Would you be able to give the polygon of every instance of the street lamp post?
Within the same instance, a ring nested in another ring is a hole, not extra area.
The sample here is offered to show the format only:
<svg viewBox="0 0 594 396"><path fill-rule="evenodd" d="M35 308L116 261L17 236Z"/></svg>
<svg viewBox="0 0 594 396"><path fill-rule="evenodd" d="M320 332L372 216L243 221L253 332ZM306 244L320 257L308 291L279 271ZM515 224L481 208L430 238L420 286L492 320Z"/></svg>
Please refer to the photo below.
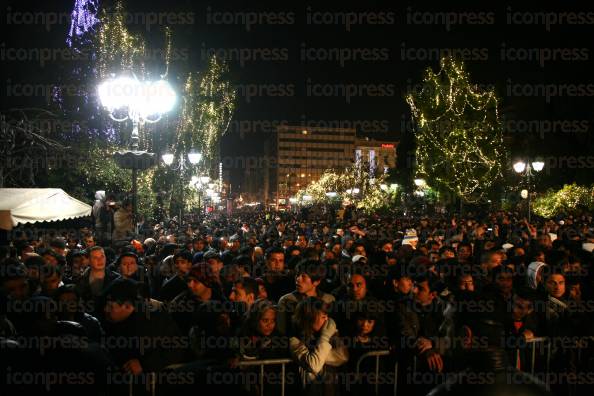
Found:
<svg viewBox="0 0 594 396"><path fill-rule="evenodd" d="M184 201L184 172L188 165L186 160L192 165L196 165L200 162L202 158L202 154L193 150L191 150L187 155L187 157L181 156L176 166L172 166L175 158L174 154L170 153L166 153L162 155L162 159L165 164L175 170L179 170L180 172L182 182L181 185L181 190L180 194L181 198L180 217L180 227L183 223L183 215L185 202Z"/></svg>
<svg viewBox="0 0 594 396"><path fill-rule="evenodd" d="M203 205L203 201L205 201L203 198L203 193L208 184L210 180L211 179L207 176L192 176L192 178L190 182L190 186L197 189L199 193L198 198L199 199L198 206L201 211L203 211L204 210Z"/></svg>
<svg viewBox="0 0 594 396"><path fill-rule="evenodd" d="M155 165L154 153L139 150L139 127L145 123L157 123L163 115L173 109L176 101L176 94L168 82L164 80L154 81L140 81L134 76L121 76L107 79L98 86L98 95L102 106L106 108L111 119L117 122L123 122L130 119L133 125L130 142L129 150L118 152L113 157L122 168L132 170L132 189L133 219L137 233L137 170L145 170Z"/></svg>
<svg viewBox="0 0 594 396"><path fill-rule="evenodd" d="M513 168L515 172L522 176L526 178L527 182L527 186L526 195L528 211L527 217L529 223L531 220L531 203L530 184L530 180L533 175L532 170L536 172L542 171L545 165L543 161L537 160L531 162L529 161L525 162L521 160L514 163Z"/></svg>

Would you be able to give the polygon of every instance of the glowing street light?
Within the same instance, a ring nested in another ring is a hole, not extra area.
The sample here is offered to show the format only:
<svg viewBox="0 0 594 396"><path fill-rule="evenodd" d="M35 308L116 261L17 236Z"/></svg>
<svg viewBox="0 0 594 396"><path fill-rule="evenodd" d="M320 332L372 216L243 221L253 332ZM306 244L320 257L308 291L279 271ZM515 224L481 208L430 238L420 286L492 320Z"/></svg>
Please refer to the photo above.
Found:
<svg viewBox="0 0 594 396"><path fill-rule="evenodd" d="M521 198L527 199L528 213L528 222L530 222L531 216L531 211L530 207L531 203L530 188L530 179L533 175L532 170L536 172L540 172L544 169L545 163L541 160L538 159L531 162L529 161L523 162L525 161L520 160L513 164L513 168L515 172L526 178L527 182L527 189L521 190Z"/></svg>
<svg viewBox="0 0 594 396"><path fill-rule="evenodd" d="M157 123L164 114L172 110L176 102L176 93L168 82L164 80L152 81L139 81L135 75L114 77L110 78L99 84L97 91L101 105L107 110L110 118L117 122L123 122L130 119L133 125L130 142L130 150L116 153L114 158L122 168L132 169L132 190L133 218L136 228L137 224L137 171L147 169L154 165L154 154L146 151L139 151L139 125L146 123Z"/></svg>

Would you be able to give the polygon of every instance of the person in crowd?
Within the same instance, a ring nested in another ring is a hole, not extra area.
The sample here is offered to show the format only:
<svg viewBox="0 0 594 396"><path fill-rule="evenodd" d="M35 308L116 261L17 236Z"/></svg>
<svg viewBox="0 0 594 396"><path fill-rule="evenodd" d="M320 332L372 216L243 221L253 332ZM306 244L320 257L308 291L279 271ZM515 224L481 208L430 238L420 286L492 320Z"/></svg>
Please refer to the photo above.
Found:
<svg viewBox="0 0 594 396"><path fill-rule="evenodd" d="M287 334L292 331L290 328L291 323L290 319L293 314L298 303L308 297L316 297L328 304L332 304L336 299L330 294L318 290L318 286L326 275L326 270L319 261L313 260L303 260L296 268L295 284L296 288L293 292L286 294L280 298L278 302L280 315L277 319L277 325L281 334Z"/></svg>
<svg viewBox="0 0 594 396"><path fill-rule="evenodd" d="M337 369L348 361L348 350L340 341L334 320L328 316L330 308L328 303L314 296L308 296L300 301L297 305L292 318L295 331L294 335L289 338L290 353L299 368L301 382L304 386L303 394L310 395L336 395L340 388L340 382L332 378L337 373Z"/></svg>
<svg viewBox="0 0 594 396"><path fill-rule="evenodd" d="M176 273L164 283L160 290L159 299L162 301L167 302L172 300L181 293L185 292L188 288L186 278L192 266L192 255L189 251L180 251L173 256L173 260L175 267Z"/></svg>
<svg viewBox="0 0 594 396"><path fill-rule="evenodd" d="M265 265L263 269L262 279L264 280L264 286L267 292L268 297L271 301L276 302L284 295L288 293L293 289L294 281L291 277L285 263L285 252L280 248L271 248L266 251L265 261Z"/></svg>
<svg viewBox="0 0 594 396"><path fill-rule="evenodd" d="M109 270L106 265L107 259L106 260L105 250L99 246L95 246L89 249L89 268L87 268L81 277L77 285L78 291L81 297L85 301L91 301L99 297L115 279L121 276L117 273Z"/></svg>
<svg viewBox="0 0 594 396"><path fill-rule="evenodd" d="M133 223L132 204L130 200L123 200L121 207L116 210L113 216L114 229L113 234L113 241L122 240L130 240L128 239L133 233L135 227Z"/></svg>

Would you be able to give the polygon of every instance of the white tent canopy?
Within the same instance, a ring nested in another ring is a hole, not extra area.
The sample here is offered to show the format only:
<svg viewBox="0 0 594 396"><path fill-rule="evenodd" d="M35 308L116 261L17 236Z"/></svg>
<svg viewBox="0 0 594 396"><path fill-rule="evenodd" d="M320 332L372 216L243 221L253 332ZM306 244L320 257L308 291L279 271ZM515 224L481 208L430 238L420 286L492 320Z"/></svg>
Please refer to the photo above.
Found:
<svg viewBox="0 0 594 396"><path fill-rule="evenodd" d="M92 207L70 196L61 189L53 188L0 188L0 229L9 230L18 224L48 221L56 221L88 216L92 215L91 214Z"/></svg>

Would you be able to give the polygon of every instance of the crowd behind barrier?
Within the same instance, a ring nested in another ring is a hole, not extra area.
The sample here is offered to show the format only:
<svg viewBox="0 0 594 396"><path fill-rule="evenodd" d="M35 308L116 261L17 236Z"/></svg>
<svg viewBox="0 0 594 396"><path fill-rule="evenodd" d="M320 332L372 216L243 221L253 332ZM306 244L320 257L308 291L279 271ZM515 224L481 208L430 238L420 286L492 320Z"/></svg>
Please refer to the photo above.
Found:
<svg viewBox="0 0 594 396"><path fill-rule="evenodd" d="M0 339L2 343L2 394L20 394L31 391L41 394L154 395L197 391L250 395L435 394L447 394L471 387L478 396L488 386L499 395L519 387L529 394L580 395L594 392L594 279L592 275L594 223L590 214L527 221L514 212L468 213L461 216L408 217L387 215L364 216L352 209L308 209L298 213L280 213L249 209L227 216L216 212L205 215L188 214L181 225L177 218L165 220L161 211L138 227L141 233L133 233L128 204L114 211L101 194L93 208L93 224L54 235L39 233L31 227L21 227L11 234L8 246L0 246Z"/></svg>

